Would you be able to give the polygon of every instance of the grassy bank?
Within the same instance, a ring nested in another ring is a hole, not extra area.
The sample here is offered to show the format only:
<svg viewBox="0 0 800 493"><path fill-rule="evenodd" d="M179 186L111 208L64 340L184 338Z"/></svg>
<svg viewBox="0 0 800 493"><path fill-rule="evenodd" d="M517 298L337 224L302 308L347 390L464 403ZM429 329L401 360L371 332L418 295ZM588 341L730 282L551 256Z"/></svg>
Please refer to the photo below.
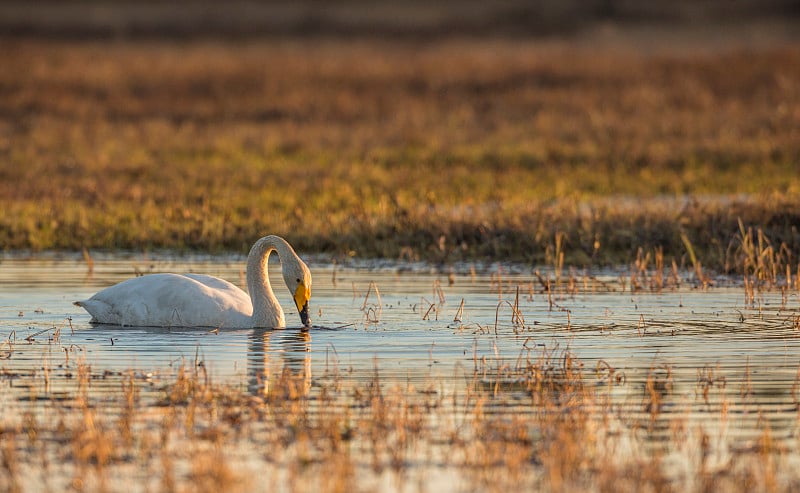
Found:
<svg viewBox="0 0 800 493"><path fill-rule="evenodd" d="M775 45L746 49L646 51L619 45L524 41L445 40L420 44L386 41L110 42L48 42L11 39L0 56L0 247L4 249L136 249L161 248L246 251L253 239L270 232L284 235L301 250L342 255L421 258L436 261L484 258L542 263L563 252L568 265L630 263L640 249L688 264L687 240L703 265L721 270L742 270L747 227L795 265L800 246L800 49Z"/></svg>

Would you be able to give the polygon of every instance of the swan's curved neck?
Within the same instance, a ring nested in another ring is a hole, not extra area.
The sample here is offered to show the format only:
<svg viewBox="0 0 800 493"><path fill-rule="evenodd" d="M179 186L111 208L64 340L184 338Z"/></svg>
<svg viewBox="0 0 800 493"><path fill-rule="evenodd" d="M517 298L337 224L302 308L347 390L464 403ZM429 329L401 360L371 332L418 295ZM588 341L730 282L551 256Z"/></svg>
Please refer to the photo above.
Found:
<svg viewBox="0 0 800 493"><path fill-rule="evenodd" d="M283 311L272 289L268 275L268 268L269 256L275 250L282 262L296 254L286 241L276 236L267 236L258 240L250 250L247 261L247 284L253 307L252 322L254 327L285 327L285 321Z"/></svg>

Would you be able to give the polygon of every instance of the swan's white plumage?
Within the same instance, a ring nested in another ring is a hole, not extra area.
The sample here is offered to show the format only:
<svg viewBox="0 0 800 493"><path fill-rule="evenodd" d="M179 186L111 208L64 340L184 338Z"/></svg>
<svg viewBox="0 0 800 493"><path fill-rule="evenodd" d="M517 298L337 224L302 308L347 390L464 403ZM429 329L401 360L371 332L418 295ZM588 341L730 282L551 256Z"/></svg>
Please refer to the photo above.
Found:
<svg viewBox="0 0 800 493"><path fill-rule="evenodd" d="M101 291L88 300L79 302L93 317L94 322L117 325L134 326L235 327L246 327L253 312L250 298L244 291L220 279L211 278L211 282L204 282L196 276L172 274L153 274L127 280ZM284 320L281 312L278 320Z"/></svg>
<svg viewBox="0 0 800 493"><path fill-rule="evenodd" d="M126 326L247 328L252 327L285 327L284 313L273 293L267 275L268 256L273 251L277 251L281 261L283 278L295 298L304 325L309 325L308 314L308 300L310 296L311 278L309 270L287 242L278 236L268 236L256 241L248 256L247 267L247 279L250 295L229 282L212 276L197 274L153 274L127 280L98 292L88 300L75 302L92 314L92 322Z"/></svg>

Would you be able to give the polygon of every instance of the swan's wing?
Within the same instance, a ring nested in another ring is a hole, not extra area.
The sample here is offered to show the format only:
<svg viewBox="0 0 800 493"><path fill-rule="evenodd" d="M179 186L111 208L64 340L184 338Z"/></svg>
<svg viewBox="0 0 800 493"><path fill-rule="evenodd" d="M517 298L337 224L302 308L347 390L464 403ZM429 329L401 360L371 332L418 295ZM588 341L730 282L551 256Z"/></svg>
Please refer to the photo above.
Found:
<svg viewBox="0 0 800 493"><path fill-rule="evenodd" d="M172 326L211 327L248 327L253 306L245 293L226 281L205 276L202 282L193 277L173 274L154 274L127 280L98 292L91 299L76 303L92 314L94 322L118 325L167 327ZM223 286L218 290L215 286Z"/></svg>
<svg viewBox="0 0 800 493"><path fill-rule="evenodd" d="M250 303L250 298L248 294L235 285L223 279L212 276L201 274L184 274L184 277L192 279L214 290L226 293L227 295L245 302Z"/></svg>

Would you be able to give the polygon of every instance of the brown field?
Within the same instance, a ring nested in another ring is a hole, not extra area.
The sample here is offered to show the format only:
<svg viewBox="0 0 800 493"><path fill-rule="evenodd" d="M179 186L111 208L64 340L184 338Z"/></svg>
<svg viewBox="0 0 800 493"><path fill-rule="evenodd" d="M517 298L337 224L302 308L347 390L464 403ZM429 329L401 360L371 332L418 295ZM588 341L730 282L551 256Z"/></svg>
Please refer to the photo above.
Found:
<svg viewBox="0 0 800 493"><path fill-rule="evenodd" d="M1 249L170 249L244 252L253 239L268 233L282 234L301 251L366 257L419 258L439 262L479 259L543 263L562 253L567 264L582 266L628 263L640 252L656 252L687 267L694 260L719 271L744 271L747 232L794 271L800 244L800 50L789 43L693 47L689 42L670 48L626 42L445 38L420 42L379 39L259 39L243 40L47 41L11 37L0 51L0 240Z"/></svg>

